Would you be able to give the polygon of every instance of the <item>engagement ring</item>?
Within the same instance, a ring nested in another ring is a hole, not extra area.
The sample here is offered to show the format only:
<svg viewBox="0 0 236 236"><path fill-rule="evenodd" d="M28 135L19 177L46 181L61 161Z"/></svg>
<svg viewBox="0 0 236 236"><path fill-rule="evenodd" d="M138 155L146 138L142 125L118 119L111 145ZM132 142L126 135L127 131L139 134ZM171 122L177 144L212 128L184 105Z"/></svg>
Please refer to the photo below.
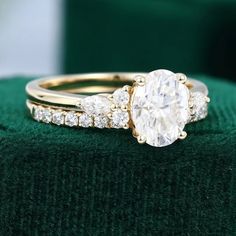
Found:
<svg viewBox="0 0 236 236"><path fill-rule="evenodd" d="M80 127L86 128L91 127L101 128L131 129L134 137L141 143L146 143L152 146L159 147L170 145L178 139L182 139L186 138L187 134L184 130L186 124L201 120L207 116L208 104L210 100L208 96L208 90L205 84L199 81L187 78L187 76L181 73L176 73L166 70L157 70L147 74L145 73L106 73L84 74L43 78L32 81L27 84L26 89L28 95L27 104L34 119L39 122L54 124L59 126Z"/></svg>

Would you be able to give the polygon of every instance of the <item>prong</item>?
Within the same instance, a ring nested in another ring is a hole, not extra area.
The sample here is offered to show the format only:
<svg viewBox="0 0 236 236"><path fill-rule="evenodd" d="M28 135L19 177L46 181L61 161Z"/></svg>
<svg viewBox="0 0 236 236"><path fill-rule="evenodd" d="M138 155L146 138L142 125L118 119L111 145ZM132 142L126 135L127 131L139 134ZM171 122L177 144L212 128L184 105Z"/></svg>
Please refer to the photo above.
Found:
<svg viewBox="0 0 236 236"><path fill-rule="evenodd" d="M112 101L113 99L113 95L111 93L109 96L108 94L108 99Z"/></svg>
<svg viewBox="0 0 236 236"><path fill-rule="evenodd" d="M75 105L76 107L81 108L82 105L81 100L78 100Z"/></svg>
<svg viewBox="0 0 236 236"><path fill-rule="evenodd" d="M78 112L74 113L79 117L83 114L79 112Z"/></svg>
<svg viewBox="0 0 236 236"><path fill-rule="evenodd" d="M194 106L194 105L193 101L189 101L189 107L191 110Z"/></svg>
<svg viewBox="0 0 236 236"><path fill-rule="evenodd" d="M190 115L193 116L196 114L196 113L197 112L192 109L190 109Z"/></svg>
<svg viewBox="0 0 236 236"><path fill-rule="evenodd" d="M121 108L122 111L127 112L128 110L128 106L126 105L122 105Z"/></svg>
<svg viewBox="0 0 236 236"><path fill-rule="evenodd" d="M183 130L179 137L179 139L183 140L184 139L187 137L187 133L184 131Z"/></svg>
<svg viewBox="0 0 236 236"><path fill-rule="evenodd" d="M112 113L108 113L107 116L109 119L112 119Z"/></svg>
<svg viewBox="0 0 236 236"><path fill-rule="evenodd" d="M118 108L118 106L116 104L112 104L110 108L112 111L116 111Z"/></svg>
<svg viewBox="0 0 236 236"><path fill-rule="evenodd" d="M185 74L181 73L177 73L176 75L179 82L182 82L180 83L185 84L187 81L187 76Z"/></svg>
<svg viewBox="0 0 236 236"><path fill-rule="evenodd" d="M137 138L138 143L142 144L146 143L146 137L139 135Z"/></svg>
<svg viewBox="0 0 236 236"><path fill-rule="evenodd" d="M144 86L145 84L145 77L140 75L138 75L135 77L135 81L138 86Z"/></svg>
<svg viewBox="0 0 236 236"><path fill-rule="evenodd" d="M131 88L131 86L127 85L125 85L122 89L127 92L129 92Z"/></svg>
<svg viewBox="0 0 236 236"><path fill-rule="evenodd" d="M210 101L210 98L208 97L205 98L207 103L211 102Z"/></svg>
<svg viewBox="0 0 236 236"><path fill-rule="evenodd" d="M129 124L125 124L123 128L125 129L129 129Z"/></svg>

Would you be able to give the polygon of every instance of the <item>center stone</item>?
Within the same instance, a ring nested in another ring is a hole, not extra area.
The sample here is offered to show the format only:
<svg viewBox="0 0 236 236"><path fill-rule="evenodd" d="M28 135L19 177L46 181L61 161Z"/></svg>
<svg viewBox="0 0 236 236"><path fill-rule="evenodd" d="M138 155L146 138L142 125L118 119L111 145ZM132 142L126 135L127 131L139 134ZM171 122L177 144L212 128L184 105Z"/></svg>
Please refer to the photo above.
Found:
<svg viewBox="0 0 236 236"><path fill-rule="evenodd" d="M144 86L139 86L135 87L132 99L131 115L135 128L137 134L146 138L146 143L153 146L158 147L166 146L177 140L182 132L189 118L189 91L186 85L183 84L177 80L177 76L173 72L166 70L156 70L147 75Z"/></svg>

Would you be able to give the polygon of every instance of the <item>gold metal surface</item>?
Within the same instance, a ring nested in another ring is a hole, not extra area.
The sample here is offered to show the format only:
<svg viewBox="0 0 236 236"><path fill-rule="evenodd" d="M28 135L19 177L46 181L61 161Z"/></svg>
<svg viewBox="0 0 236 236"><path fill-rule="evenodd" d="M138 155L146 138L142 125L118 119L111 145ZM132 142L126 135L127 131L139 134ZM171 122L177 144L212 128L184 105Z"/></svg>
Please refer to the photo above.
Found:
<svg viewBox="0 0 236 236"><path fill-rule="evenodd" d="M120 82L126 84L126 89L129 90L130 88L129 84L132 84L137 78L137 83L142 84L145 82L146 73L97 73L95 74L91 74L69 75L43 78L39 79L33 81L28 83L26 87L26 91L30 100L35 101L39 101L48 104L53 104L57 105L59 104L67 106L75 106L80 100L89 95L84 95L84 93L93 94L100 93L107 96L120 86L114 86L112 83ZM60 86L74 84L78 85L83 83L83 85L87 82L92 82L110 82L110 85L94 85L72 88L67 88L59 90L53 89ZM185 85L191 88L193 83L189 82Z"/></svg>

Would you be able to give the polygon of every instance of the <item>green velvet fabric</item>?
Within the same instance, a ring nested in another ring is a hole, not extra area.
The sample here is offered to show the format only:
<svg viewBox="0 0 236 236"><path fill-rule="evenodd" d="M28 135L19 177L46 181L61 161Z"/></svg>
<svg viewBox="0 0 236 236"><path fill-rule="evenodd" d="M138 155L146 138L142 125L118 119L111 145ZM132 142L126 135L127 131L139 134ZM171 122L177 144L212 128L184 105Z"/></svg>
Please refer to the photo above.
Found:
<svg viewBox="0 0 236 236"><path fill-rule="evenodd" d="M38 123L31 119L25 107L25 97L24 88L26 83L29 79L18 78L0 81L0 236L19 236L60 235L64 236L93 235L122 235L205 236L231 236L235 234L235 196L236 186L235 182L236 142L236 85L231 83L202 76L197 77L206 82L209 87L211 100L208 119L187 126L188 138L165 148L156 148L146 145L139 145L132 136L130 131L120 130L76 129Z"/></svg>
<svg viewBox="0 0 236 236"><path fill-rule="evenodd" d="M151 71L158 68L167 68L173 71L189 73L204 73L231 78L236 81L235 63L236 45L236 32L235 28L236 22L236 0L230 0L116 0L93 0L92 2L87 0L65 0L65 43L64 70L68 73L82 72L113 71Z"/></svg>

